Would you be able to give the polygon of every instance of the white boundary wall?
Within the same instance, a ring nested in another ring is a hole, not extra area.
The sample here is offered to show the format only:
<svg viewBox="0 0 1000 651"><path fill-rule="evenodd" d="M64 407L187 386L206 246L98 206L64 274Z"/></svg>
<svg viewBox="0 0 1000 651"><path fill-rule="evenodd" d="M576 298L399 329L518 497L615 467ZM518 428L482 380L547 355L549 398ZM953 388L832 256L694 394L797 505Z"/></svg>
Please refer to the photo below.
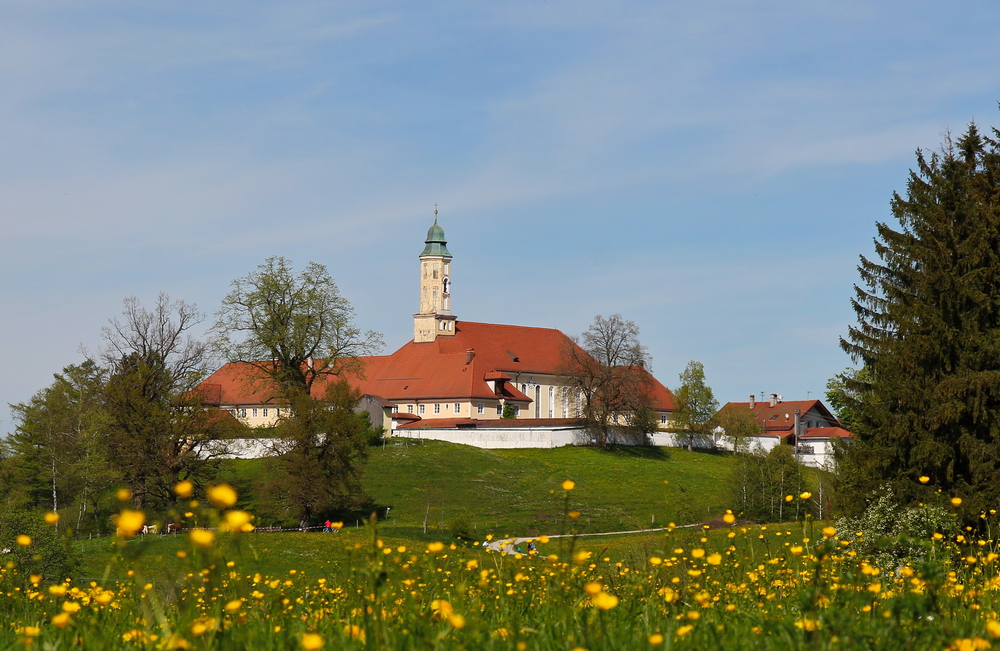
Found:
<svg viewBox="0 0 1000 651"><path fill-rule="evenodd" d="M450 428L405 428L393 430L393 438L404 438L442 441L489 449L514 448L553 448L579 444L588 439L584 428L546 427L514 428L504 427L493 428L481 425L475 428L464 429Z"/></svg>

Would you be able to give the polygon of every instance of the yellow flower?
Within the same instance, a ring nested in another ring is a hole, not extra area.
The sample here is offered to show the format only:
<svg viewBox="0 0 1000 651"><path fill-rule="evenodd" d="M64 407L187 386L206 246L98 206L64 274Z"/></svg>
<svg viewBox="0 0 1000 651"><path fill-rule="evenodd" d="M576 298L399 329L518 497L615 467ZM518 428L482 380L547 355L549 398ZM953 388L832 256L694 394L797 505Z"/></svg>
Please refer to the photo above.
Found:
<svg viewBox="0 0 1000 651"><path fill-rule="evenodd" d="M593 596L599 594L603 589L603 585L598 582L589 582L584 585L584 590L589 596Z"/></svg>
<svg viewBox="0 0 1000 651"><path fill-rule="evenodd" d="M114 593L110 591L103 591L95 596L94 599L98 604L102 605L106 605L111 602L114 596Z"/></svg>
<svg viewBox="0 0 1000 651"><path fill-rule="evenodd" d="M953 497L950 501L952 505L956 507L961 505L962 503L962 498L958 497Z"/></svg>
<svg viewBox="0 0 1000 651"><path fill-rule="evenodd" d="M44 514L44 520L47 524L55 526L59 521L60 517L58 513L52 512L48 512Z"/></svg>
<svg viewBox="0 0 1000 651"><path fill-rule="evenodd" d="M686 616L690 620L695 621L699 619L701 614L697 611L689 611Z"/></svg>
<svg viewBox="0 0 1000 651"><path fill-rule="evenodd" d="M573 554L574 562L578 564L582 564L591 558L594 553L587 551L578 551Z"/></svg>
<svg viewBox="0 0 1000 651"><path fill-rule="evenodd" d="M206 548L211 546L215 539L215 533L206 529L195 528L190 531L189 535L190 539L197 547Z"/></svg>
<svg viewBox="0 0 1000 651"><path fill-rule="evenodd" d="M127 488L121 488L116 492L116 496L119 501L125 502L131 499L132 495L131 491Z"/></svg>
<svg viewBox="0 0 1000 651"><path fill-rule="evenodd" d="M930 480L931 479L927 476L920 476L919 479L920 483L927 484Z"/></svg>
<svg viewBox="0 0 1000 651"><path fill-rule="evenodd" d="M602 591L590 598L593 605L602 610L609 610L615 608L619 603L618 597Z"/></svg>
<svg viewBox="0 0 1000 651"><path fill-rule="evenodd" d="M575 520L579 518L581 514L580 511L573 510L575 511L571 511L567 514L569 518Z"/></svg>
<svg viewBox="0 0 1000 651"><path fill-rule="evenodd" d="M301 642L301 647L307 651L316 651L320 649L324 646L324 640L320 635L312 633L306 633L302 635Z"/></svg>
<svg viewBox="0 0 1000 651"><path fill-rule="evenodd" d="M16 632L30 637L34 637L40 635L41 631L40 627L30 626L26 626L22 629L18 629Z"/></svg>
<svg viewBox="0 0 1000 651"><path fill-rule="evenodd" d="M227 484L219 484L208 489L207 494L209 501L218 508L230 508L237 502L237 494L235 490Z"/></svg>
<svg viewBox="0 0 1000 651"><path fill-rule="evenodd" d="M691 558L699 559L705 556L705 550L700 548L696 548L691 551Z"/></svg>
<svg viewBox="0 0 1000 651"><path fill-rule="evenodd" d="M817 620L807 618L803 618L795 622L795 626L806 631L812 632L821 629L822 627L819 621Z"/></svg>
<svg viewBox="0 0 1000 651"><path fill-rule="evenodd" d="M437 541L428 544L427 548L428 552L433 554L437 554L441 552L444 548L444 543Z"/></svg>
<svg viewBox="0 0 1000 651"><path fill-rule="evenodd" d="M689 634L693 629L693 625L686 625L679 627L676 631L676 635L678 638L683 637Z"/></svg>
<svg viewBox="0 0 1000 651"><path fill-rule="evenodd" d="M433 600L431 603L431 608L435 616L441 619L443 619L453 614L453 606L446 600Z"/></svg>
<svg viewBox="0 0 1000 651"><path fill-rule="evenodd" d="M359 626L351 624L344 627L344 634L354 640L359 640L362 642L366 642L366 631Z"/></svg>
<svg viewBox="0 0 1000 651"><path fill-rule="evenodd" d="M234 510L225 512L223 526L219 529L238 532L245 531L245 527L249 526L251 532L253 528L250 522L253 516L246 511Z"/></svg>
<svg viewBox="0 0 1000 651"><path fill-rule="evenodd" d="M63 603L62 610L67 613L74 613L79 612L81 607L79 603L72 601L68 601Z"/></svg>
<svg viewBox="0 0 1000 651"><path fill-rule="evenodd" d="M786 495L785 500L786 502L790 502L793 501L794 497L793 495Z"/></svg>
<svg viewBox="0 0 1000 651"><path fill-rule="evenodd" d="M242 601L239 599L234 599L226 603L224 607L227 612L231 613L235 613L239 611L242 605Z"/></svg>
<svg viewBox="0 0 1000 651"><path fill-rule="evenodd" d="M63 628L70 623L70 613L64 612L56 615L52 617L51 622L53 625L59 628Z"/></svg>
<svg viewBox="0 0 1000 651"><path fill-rule="evenodd" d="M135 536L142 528L145 522L145 514L141 511L125 509L114 519L117 526L117 536L123 538L129 538Z"/></svg>
<svg viewBox="0 0 1000 651"><path fill-rule="evenodd" d="M575 482L568 479L562 482L562 489L565 491L572 491L575 487Z"/></svg>
<svg viewBox="0 0 1000 651"><path fill-rule="evenodd" d="M804 500L809 500L812 496L811 492L807 491L800 494L800 498Z"/></svg>
<svg viewBox="0 0 1000 651"><path fill-rule="evenodd" d="M178 497L185 499L189 498L193 493L194 486L192 482L187 480L183 480L175 485L174 490Z"/></svg>
<svg viewBox="0 0 1000 651"><path fill-rule="evenodd" d="M822 529L823 535L828 538L833 536L838 532L833 526L828 526Z"/></svg>
<svg viewBox="0 0 1000 651"><path fill-rule="evenodd" d="M656 646L663 644L664 640L664 636L660 633L656 633L649 636L648 639L649 644Z"/></svg>
<svg viewBox="0 0 1000 651"><path fill-rule="evenodd" d="M978 638L972 638L956 639L947 649L950 651L977 651L991 648L990 643L985 639L976 637Z"/></svg>
<svg viewBox="0 0 1000 651"><path fill-rule="evenodd" d="M29 578L31 583L36 584L37 584L42 580L43 576L42 574L32 574Z"/></svg>
<svg viewBox="0 0 1000 651"><path fill-rule="evenodd" d="M459 614L455 614L448 617L448 621L451 626L456 629L462 629L465 625L465 618Z"/></svg>
<svg viewBox="0 0 1000 651"><path fill-rule="evenodd" d="M1000 622L995 619L989 619L986 624L986 630L989 636L993 638L997 638L1000 637Z"/></svg>
<svg viewBox="0 0 1000 651"><path fill-rule="evenodd" d="M723 521L727 524L733 524L735 521L735 516L731 513L726 513L723 517Z"/></svg>
<svg viewBox="0 0 1000 651"><path fill-rule="evenodd" d="M708 556L706 560L711 565L720 565L722 560L721 554L717 553L713 553Z"/></svg>
<svg viewBox="0 0 1000 651"><path fill-rule="evenodd" d="M19 546L26 547L30 546L32 543L32 537L22 534L17 536L16 541Z"/></svg>
<svg viewBox="0 0 1000 651"><path fill-rule="evenodd" d="M62 584L57 584L49 587L49 591L51 595L60 597L65 595L67 593L67 589L66 585Z"/></svg>

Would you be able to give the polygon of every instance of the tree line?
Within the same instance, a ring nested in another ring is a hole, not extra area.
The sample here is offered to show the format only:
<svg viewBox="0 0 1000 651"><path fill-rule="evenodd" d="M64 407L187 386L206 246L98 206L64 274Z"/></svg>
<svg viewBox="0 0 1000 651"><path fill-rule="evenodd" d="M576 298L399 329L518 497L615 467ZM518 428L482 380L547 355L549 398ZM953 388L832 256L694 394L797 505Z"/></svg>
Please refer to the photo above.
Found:
<svg viewBox="0 0 1000 651"><path fill-rule="evenodd" d="M382 432L354 409L359 395L339 375L362 355L379 352L381 335L356 328L352 309L324 267L313 262L297 275L286 258L272 257L247 276L234 281L217 314L207 342L192 337L192 330L206 319L194 305L161 294L150 308L128 297L120 315L103 328L101 350L81 363L70 365L54 376L54 382L25 401L11 406L17 427L0 446L0 491L3 511L42 509L61 514L60 525L81 532L102 533L111 530L115 488L126 486L132 507L163 516L176 506L175 484L185 479L202 488L219 479L227 440L252 435L242 422L206 403L198 384L208 375L216 359L247 363L276 387L275 400L287 406L273 433L284 454L267 459L256 478L257 490L247 492L267 497L254 508L280 521L306 524L318 515L336 513L364 500L358 486L367 446ZM313 390L319 379L325 379L323 392Z"/></svg>

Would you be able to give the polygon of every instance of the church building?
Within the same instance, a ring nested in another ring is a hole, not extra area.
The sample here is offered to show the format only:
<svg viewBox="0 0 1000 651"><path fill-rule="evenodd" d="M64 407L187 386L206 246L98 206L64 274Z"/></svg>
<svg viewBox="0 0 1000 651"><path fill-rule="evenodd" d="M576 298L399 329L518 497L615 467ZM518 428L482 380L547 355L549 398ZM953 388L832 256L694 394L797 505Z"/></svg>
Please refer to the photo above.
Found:
<svg viewBox="0 0 1000 651"><path fill-rule="evenodd" d="M577 344L557 329L460 321L452 310L452 256L435 212L435 221L428 231L419 262L419 310L413 316L414 338L390 355L361 357L360 372L346 378L362 395L360 408L368 410L376 427L381 425L389 435L450 440L488 447L546 447L570 443L581 430L581 398L576 389L568 385L563 372L565 353ZM259 380L254 382L249 365L227 364L207 378L200 387L208 402L227 410L250 427L271 427L280 416L282 407L276 393ZM674 395L650 374L651 406L661 427L666 427L674 407Z"/></svg>

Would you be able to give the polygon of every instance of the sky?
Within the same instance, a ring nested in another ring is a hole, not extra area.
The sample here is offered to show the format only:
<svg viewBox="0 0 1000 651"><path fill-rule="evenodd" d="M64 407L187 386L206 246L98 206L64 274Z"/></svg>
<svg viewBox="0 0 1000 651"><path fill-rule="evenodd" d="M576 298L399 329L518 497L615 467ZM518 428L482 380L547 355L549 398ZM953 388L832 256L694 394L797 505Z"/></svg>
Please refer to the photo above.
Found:
<svg viewBox="0 0 1000 651"><path fill-rule="evenodd" d="M248 274L271 255L324 264L355 309L358 326L383 332L387 354L412 339L412 315L418 306L418 257L436 205L453 256L453 311L463 320L550 327L578 335L599 315L620 314L638 325L656 376L672 389L689 360L703 362L707 381L721 402L780 392L786 400L821 397L829 378L851 364L838 343L854 320L850 303L859 255L872 255L876 221L888 221L892 192L904 193L917 149L936 150L947 133L999 124L1000 4L990 1L652 1L364 2L164 2L0 0L0 405L26 401L64 367L100 350L102 326L120 313L126 296L151 306L160 292L196 304L206 317L195 334L203 335L233 280ZM15 426L9 411L0 408L0 435Z"/></svg>

